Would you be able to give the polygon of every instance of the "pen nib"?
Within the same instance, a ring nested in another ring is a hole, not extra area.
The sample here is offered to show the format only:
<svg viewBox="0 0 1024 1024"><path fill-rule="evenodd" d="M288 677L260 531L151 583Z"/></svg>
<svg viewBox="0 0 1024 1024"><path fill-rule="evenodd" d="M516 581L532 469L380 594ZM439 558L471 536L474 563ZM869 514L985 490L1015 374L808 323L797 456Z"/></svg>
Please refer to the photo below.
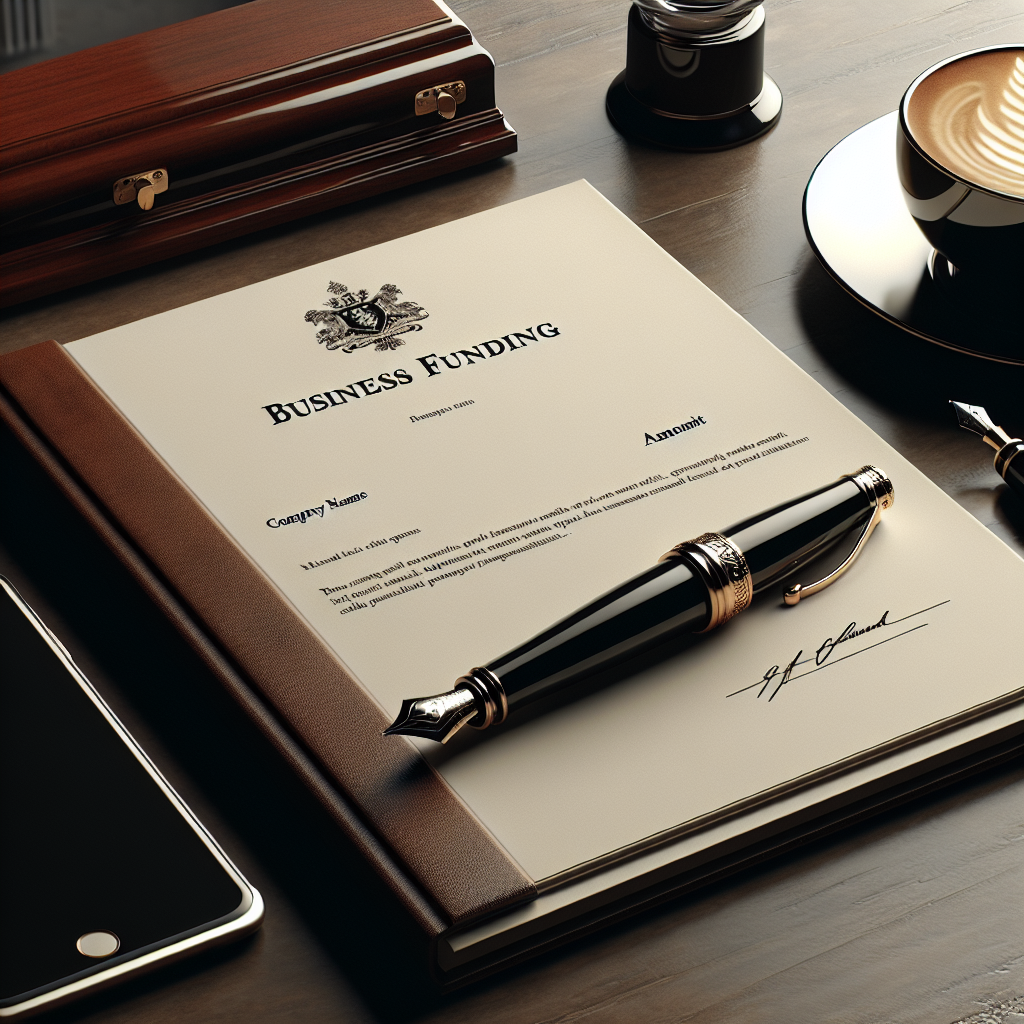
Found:
<svg viewBox="0 0 1024 1024"><path fill-rule="evenodd" d="M410 735L445 743L478 713L475 696L467 689L457 689L429 697L404 700L396 720L384 731L384 735Z"/></svg>
<svg viewBox="0 0 1024 1024"><path fill-rule="evenodd" d="M969 405L955 401L951 401L957 416L960 427L975 433L982 437L989 445L998 450L1008 443L1011 439L1002 429L993 423L986 410L982 407Z"/></svg>

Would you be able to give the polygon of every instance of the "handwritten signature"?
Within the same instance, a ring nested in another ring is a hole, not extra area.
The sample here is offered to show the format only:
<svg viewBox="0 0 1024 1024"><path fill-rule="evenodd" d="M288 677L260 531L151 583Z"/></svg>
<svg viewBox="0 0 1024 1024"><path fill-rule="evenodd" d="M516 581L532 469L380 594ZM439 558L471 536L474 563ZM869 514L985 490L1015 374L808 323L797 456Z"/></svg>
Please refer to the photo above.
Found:
<svg viewBox="0 0 1024 1024"><path fill-rule="evenodd" d="M856 620L848 623L836 637L829 636L818 647L812 656L804 657L804 649L799 650L790 662L782 669L779 664L772 665L758 681L725 695L731 697L754 690L758 699L768 693L767 703L771 702L785 686L794 681L815 673L927 626L927 622L917 624L891 636L830 661L835 650L839 645L874 631L897 625L948 603L947 600L889 622L890 610L886 610L873 624L858 629ZM816 667L794 674L799 667L812 664Z"/></svg>

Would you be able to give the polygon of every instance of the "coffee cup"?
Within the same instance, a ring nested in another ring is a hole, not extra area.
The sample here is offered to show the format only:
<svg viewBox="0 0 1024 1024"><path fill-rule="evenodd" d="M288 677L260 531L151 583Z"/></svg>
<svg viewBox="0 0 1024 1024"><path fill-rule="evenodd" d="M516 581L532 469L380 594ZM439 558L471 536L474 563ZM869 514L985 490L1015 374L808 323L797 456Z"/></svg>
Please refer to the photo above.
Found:
<svg viewBox="0 0 1024 1024"><path fill-rule="evenodd" d="M1006 295L1011 287L1018 300L1024 278L1024 45L1006 45L976 49L945 60L924 71L908 88L900 103L897 134L897 157L899 177L906 204L917 225L935 249L948 263L942 273Z"/></svg>

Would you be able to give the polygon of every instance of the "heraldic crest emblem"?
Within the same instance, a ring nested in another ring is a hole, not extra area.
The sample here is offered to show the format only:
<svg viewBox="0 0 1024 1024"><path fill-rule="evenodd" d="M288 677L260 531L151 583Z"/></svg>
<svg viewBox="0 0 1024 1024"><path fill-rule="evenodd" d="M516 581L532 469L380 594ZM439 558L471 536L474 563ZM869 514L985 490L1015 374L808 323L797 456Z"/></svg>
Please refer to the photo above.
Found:
<svg viewBox="0 0 1024 1024"><path fill-rule="evenodd" d="M377 351L391 350L405 344L399 335L423 329L418 322L429 315L423 307L411 301L397 302L400 291L394 284L384 284L372 299L365 288L354 294L344 285L331 281L328 286L329 297L324 304L326 308L306 311L305 322L321 326L316 335L318 343L326 345L327 350L342 349L346 354L373 344Z"/></svg>

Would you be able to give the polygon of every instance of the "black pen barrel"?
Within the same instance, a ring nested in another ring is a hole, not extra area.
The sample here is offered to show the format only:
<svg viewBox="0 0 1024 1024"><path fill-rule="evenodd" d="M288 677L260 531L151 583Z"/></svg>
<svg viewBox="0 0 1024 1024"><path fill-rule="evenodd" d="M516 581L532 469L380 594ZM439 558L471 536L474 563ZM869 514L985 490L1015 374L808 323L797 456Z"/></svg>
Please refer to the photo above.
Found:
<svg viewBox="0 0 1024 1024"><path fill-rule="evenodd" d="M826 588L847 570L879 523L880 512L893 504L893 482L877 467L864 466L860 471L737 523L722 533L707 533L674 546L658 563L600 597L504 655L461 676L451 692L403 701L402 711L386 733L412 735L445 742L467 723L481 730L503 721L508 713L574 681L683 634L712 630L747 608L753 595L795 574L842 539L856 533L856 540L843 561L819 580L790 585L783 596L789 606Z"/></svg>
<svg viewBox="0 0 1024 1024"><path fill-rule="evenodd" d="M684 564L663 561L612 590L505 655L488 664L486 668L501 680L510 711L597 669L606 667L683 632L694 632L702 628L708 618L708 588Z"/></svg>
<svg viewBox="0 0 1024 1024"><path fill-rule="evenodd" d="M670 558L634 577L484 667L500 680L511 711L598 669L602 669L682 633L698 632L708 624L710 612L708 587L684 561ZM872 500L849 476L745 520L722 532L745 555L755 594L788 577L852 531L863 525L873 512Z"/></svg>
<svg viewBox="0 0 1024 1024"><path fill-rule="evenodd" d="M1014 438L995 455L995 467L1009 487L1022 499L1024 499L1024 441Z"/></svg>
<svg viewBox="0 0 1024 1024"><path fill-rule="evenodd" d="M867 521L873 513L874 505L870 496L849 476L815 491L774 507L722 531L744 555L749 569L755 594L788 577Z"/></svg>

